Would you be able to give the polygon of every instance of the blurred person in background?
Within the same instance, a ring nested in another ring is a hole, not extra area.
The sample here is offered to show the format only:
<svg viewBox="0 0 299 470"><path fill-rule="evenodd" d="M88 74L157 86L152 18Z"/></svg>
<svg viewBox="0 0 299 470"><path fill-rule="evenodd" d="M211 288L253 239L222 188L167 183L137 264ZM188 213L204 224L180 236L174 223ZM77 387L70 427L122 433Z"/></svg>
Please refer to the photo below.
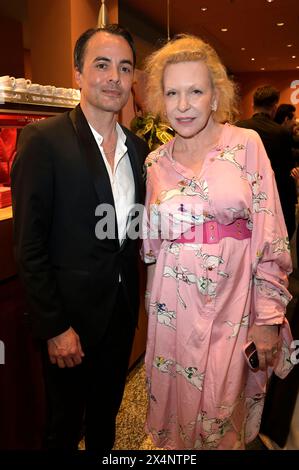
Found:
<svg viewBox="0 0 299 470"><path fill-rule="evenodd" d="M273 87L262 87L257 93L256 101L261 100L256 104L261 105L265 112L265 105L266 99L272 99L273 108L270 105L267 116L259 115L249 121L265 140L268 144L269 156L275 162L274 158L280 159L280 163L275 166L276 172L285 171L285 181L285 185L280 184L280 195L284 203L286 219L289 223L289 227L293 227L293 212L287 209L288 184L290 180L287 176L288 168L294 181L298 181L299 175L299 168L295 168L298 143L296 135L296 107L290 104L280 104L274 113L275 107L274 103L277 99L277 93ZM297 397L299 382L298 377L299 370L297 365L284 380L272 375L266 397L264 411L262 417L260 436L266 446L272 449L282 448L291 449L299 449L299 428L298 413L299 401ZM287 310L287 316L295 339L299 337L299 303L295 291L295 297ZM284 139L284 147L280 146L281 138L276 135L282 133L270 121L269 116L274 116L273 121L282 127ZM299 265L299 233L297 229L296 241L297 261L297 268ZM293 202L293 183L290 187L290 202ZM274 144L278 145L278 149L285 152L280 155L276 153ZM290 236L294 229L289 230ZM298 276L294 272L294 279ZM296 202L294 192L294 204ZM257 105L257 110L261 109ZM283 162L285 157L287 161Z"/></svg>
<svg viewBox="0 0 299 470"><path fill-rule="evenodd" d="M296 108L291 104L280 104L277 109L274 119L277 123L284 127L290 135L292 140L293 167L290 174L295 181L297 188L297 202L298 204L299 186L299 166L294 166L299 164L299 135L297 135L297 127L298 127L296 119ZM296 244L297 262L297 267L299 270L299 240L298 219L297 222ZM299 215L297 210L297 220Z"/></svg>
<svg viewBox="0 0 299 470"><path fill-rule="evenodd" d="M280 104L277 109L274 119L274 121L283 126L290 134L292 138L292 151L294 159L293 165L299 165L299 124L296 119L296 107L291 104Z"/></svg>
<svg viewBox="0 0 299 470"><path fill-rule="evenodd" d="M256 89L253 96L253 115L251 118L236 122L236 125L240 127L255 130L260 136L270 160L272 168L274 172L281 204L287 228L289 239L290 241L294 233L296 225L295 218L295 206L297 201L296 186L294 181L290 174L292 169L295 165L292 150L292 138L288 129L275 122L274 120L280 96L279 90L270 85L265 85Z"/></svg>
<svg viewBox="0 0 299 470"><path fill-rule="evenodd" d="M279 124L286 128L290 133L292 135L293 135L295 126L296 126L296 107L291 104L280 104L277 108L274 118L274 121Z"/></svg>

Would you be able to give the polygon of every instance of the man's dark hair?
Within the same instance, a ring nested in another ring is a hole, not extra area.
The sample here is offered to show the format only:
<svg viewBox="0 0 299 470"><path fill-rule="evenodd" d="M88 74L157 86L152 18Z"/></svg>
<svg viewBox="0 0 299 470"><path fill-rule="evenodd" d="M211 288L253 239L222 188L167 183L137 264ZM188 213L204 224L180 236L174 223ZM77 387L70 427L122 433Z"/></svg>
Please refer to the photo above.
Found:
<svg viewBox="0 0 299 470"><path fill-rule="evenodd" d="M126 40L132 51L133 55L133 65L135 68L136 60L136 52L134 42L132 37L129 31L117 24L112 24L99 28L92 28L87 30L80 36L76 42L74 50L74 64L76 69L80 72L82 72L83 65L84 61L84 57L87 45L90 39L96 34L100 32L106 32L110 34L117 35L122 37Z"/></svg>
<svg viewBox="0 0 299 470"><path fill-rule="evenodd" d="M292 104L280 104L277 109L274 119L274 121L278 123L278 124L282 124L284 121L286 117L291 120L294 116L296 111L295 105L294 107Z"/></svg>
<svg viewBox="0 0 299 470"><path fill-rule="evenodd" d="M271 108L278 103L280 96L280 92L275 88L269 85L265 85L258 88L256 90L253 97L254 107L261 108L265 108L269 109Z"/></svg>

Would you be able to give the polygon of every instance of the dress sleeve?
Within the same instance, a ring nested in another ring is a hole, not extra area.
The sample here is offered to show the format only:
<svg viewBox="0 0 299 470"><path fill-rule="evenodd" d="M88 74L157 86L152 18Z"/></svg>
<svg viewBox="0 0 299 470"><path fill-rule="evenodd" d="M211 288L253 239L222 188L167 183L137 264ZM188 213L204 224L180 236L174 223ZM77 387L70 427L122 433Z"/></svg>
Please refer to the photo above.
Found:
<svg viewBox="0 0 299 470"><path fill-rule="evenodd" d="M252 198L251 212L252 218L252 230L251 253L253 277L252 314L255 324L260 325L280 324L284 322L285 311L288 303L292 298L287 289L288 285L288 276L292 270L292 265L288 237L274 175L270 162L259 135L251 130L247 145L247 178L251 186Z"/></svg>
<svg viewBox="0 0 299 470"><path fill-rule="evenodd" d="M155 152L152 152L147 158L145 162L146 180L146 193L145 208L143 218L143 229L142 234L143 242L141 252L141 256L146 264L156 263L162 242L160 234L160 217L157 199L157 185L158 181L156 181L155 172L152 165L157 165L155 157Z"/></svg>

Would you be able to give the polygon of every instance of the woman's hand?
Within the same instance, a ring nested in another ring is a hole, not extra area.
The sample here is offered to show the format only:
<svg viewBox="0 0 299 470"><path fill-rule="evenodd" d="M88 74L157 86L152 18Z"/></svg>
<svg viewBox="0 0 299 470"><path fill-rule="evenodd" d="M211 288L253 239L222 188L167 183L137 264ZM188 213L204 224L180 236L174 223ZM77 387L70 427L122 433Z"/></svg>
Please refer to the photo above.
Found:
<svg viewBox="0 0 299 470"><path fill-rule="evenodd" d="M259 363L259 369L264 370L269 366L273 366L275 360L278 352L281 348L281 344L280 337L278 333L278 325L264 325L258 326L254 324L249 331L248 338L249 342L251 339L255 344L258 353Z"/></svg>

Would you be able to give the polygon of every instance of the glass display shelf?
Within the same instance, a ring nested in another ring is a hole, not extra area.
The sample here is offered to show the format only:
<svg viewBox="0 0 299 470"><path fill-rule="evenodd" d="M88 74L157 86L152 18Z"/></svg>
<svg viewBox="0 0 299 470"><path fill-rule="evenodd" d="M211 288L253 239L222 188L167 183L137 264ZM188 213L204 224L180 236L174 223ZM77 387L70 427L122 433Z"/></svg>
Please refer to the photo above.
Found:
<svg viewBox="0 0 299 470"><path fill-rule="evenodd" d="M26 91L19 91L7 89L0 89L0 106L6 103L11 104L17 104L24 107L30 105L34 106L62 108L72 108L76 106L79 102L79 97L70 96L64 95L66 96L52 94L48 94L34 93Z"/></svg>

